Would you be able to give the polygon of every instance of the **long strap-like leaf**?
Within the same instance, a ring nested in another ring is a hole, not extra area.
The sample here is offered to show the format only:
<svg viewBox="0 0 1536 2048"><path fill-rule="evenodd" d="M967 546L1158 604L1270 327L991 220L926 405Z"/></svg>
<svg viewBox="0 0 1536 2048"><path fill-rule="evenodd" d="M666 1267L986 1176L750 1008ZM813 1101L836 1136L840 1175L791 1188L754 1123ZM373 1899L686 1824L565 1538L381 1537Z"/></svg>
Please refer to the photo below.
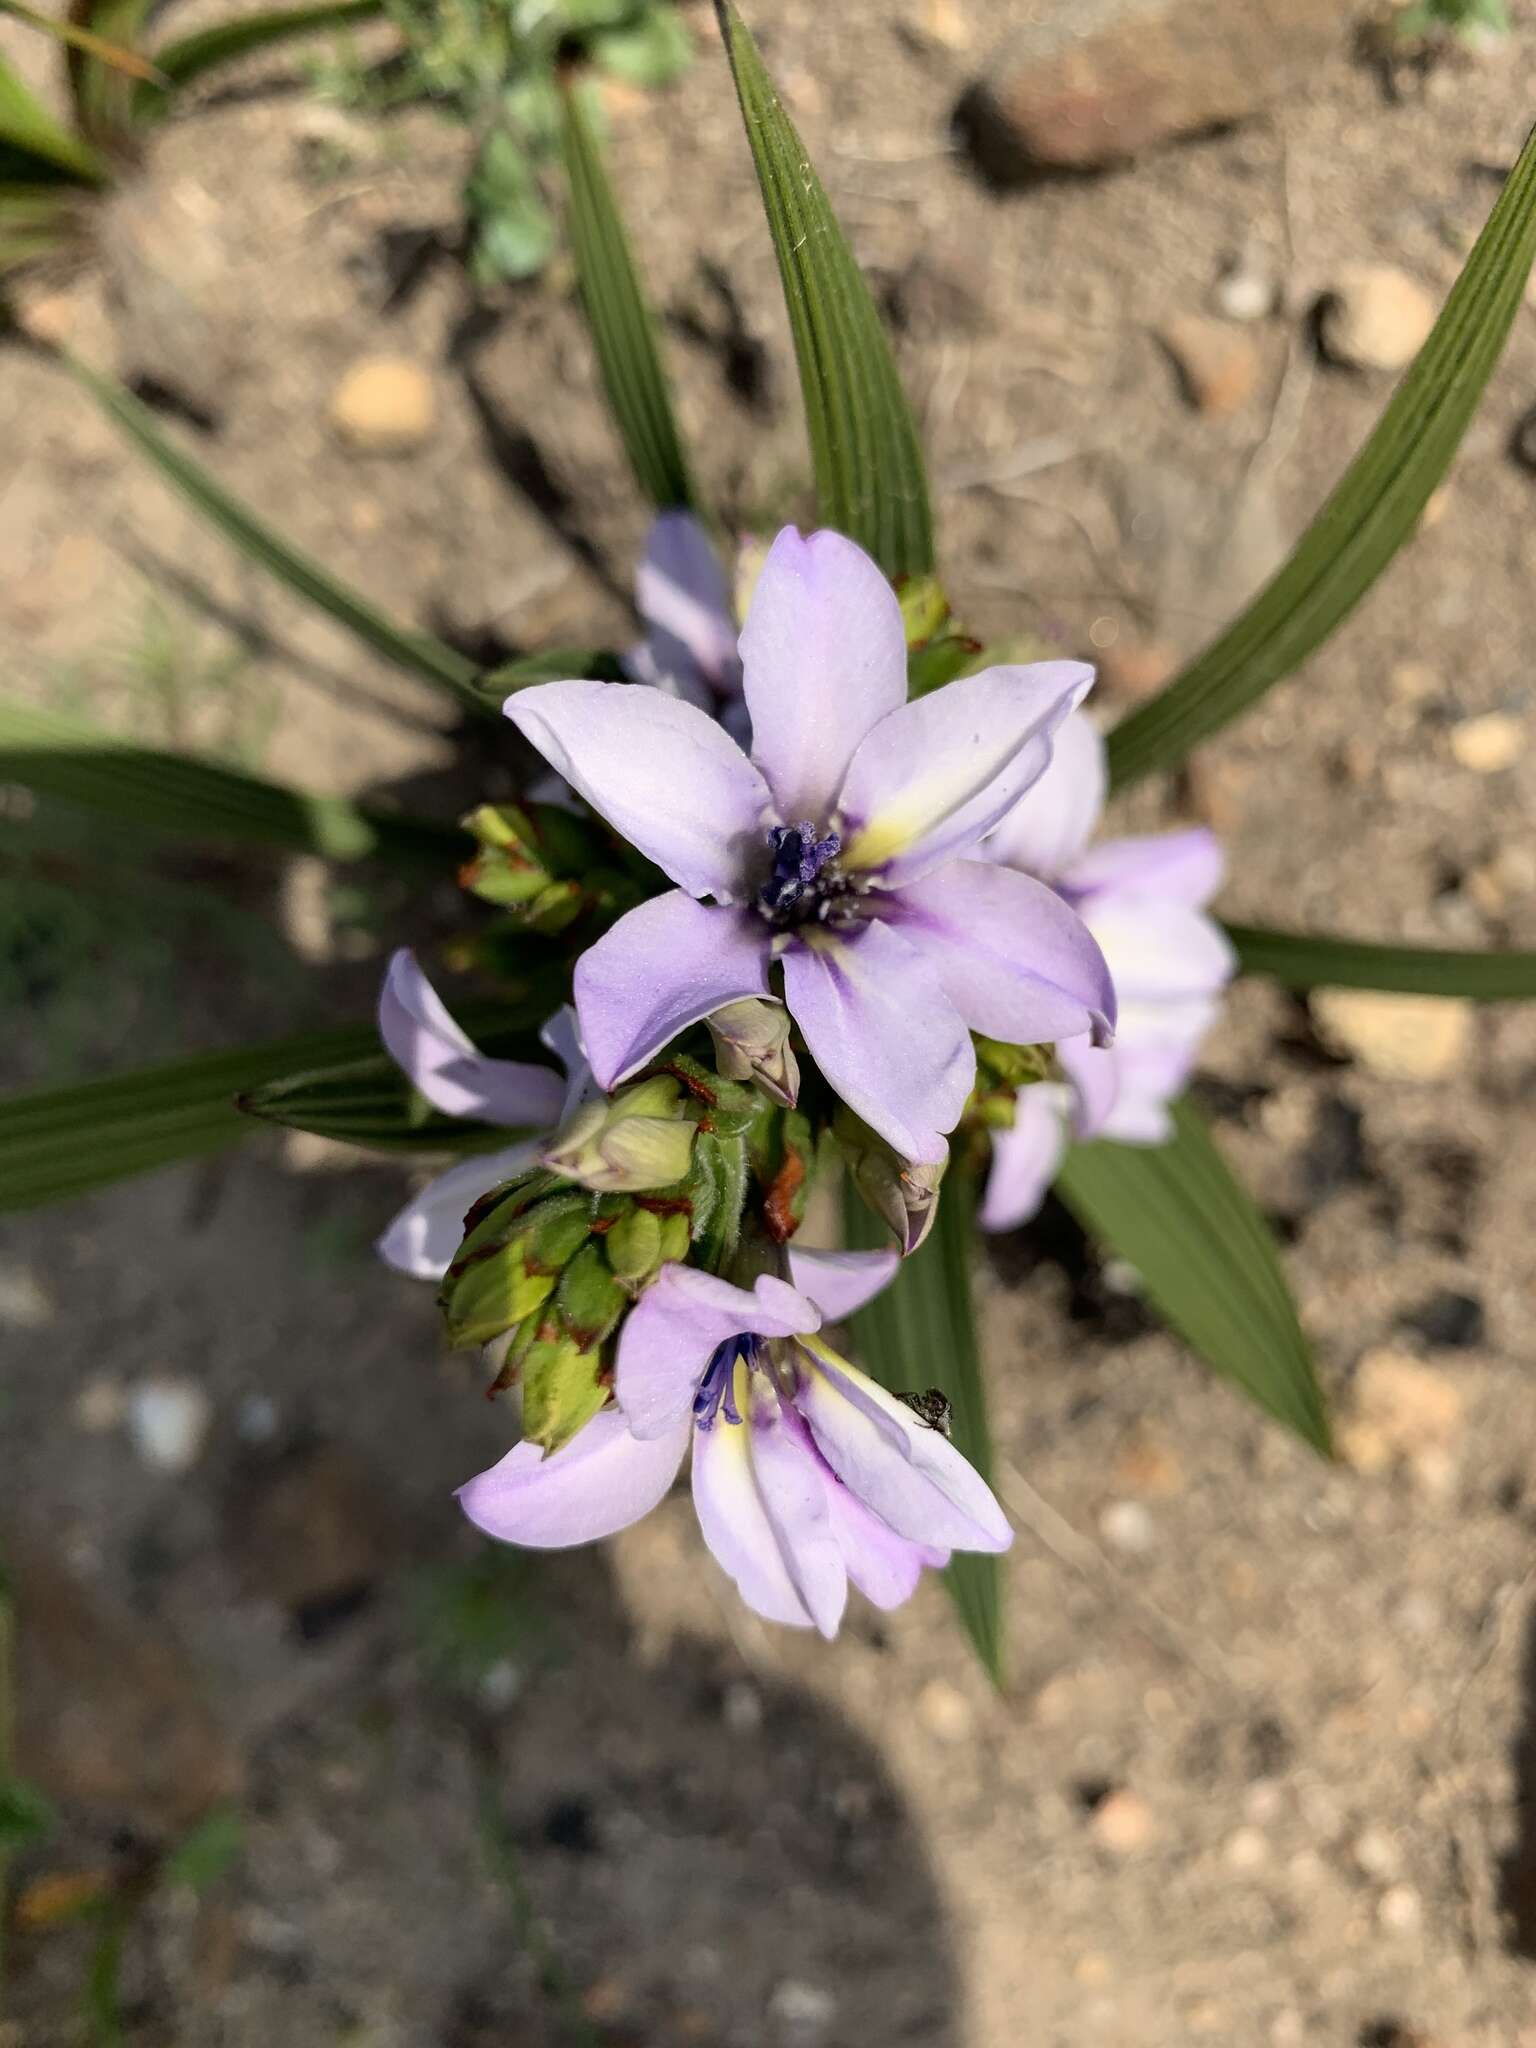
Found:
<svg viewBox="0 0 1536 2048"><path fill-rule="evenodd" d="M108 173L104 161L90 145L61 125L25 84L19 74L0 55L0 149L38 160L44 165L92 187L106 183Z"/></svg>
<svg viewBox="0 0 1536 2048"><path fill-rule="evenodd" d="M485 716L492 709L475 689L477 667L434 636L399 628L366 599L279 536L161 431L151 412L124 387L71 358L68 367L109 418L147 455L159 473L242 552L297 596L315 606L388 661L447 690L465 707Z"/></svg>
<svg viewBox="0 0 1536 2048"><path fill-rule="evenodd" d="M933 573L934 549L929 495L918 436L876 308L809 158L732 0L716 1L781 274L804 395L821 521L860 542L893 580Z"/></svg>
<svg viewBox="0 0 1536 2048"><path fill-rule="evenodd" d="M1224 927L1236 950L1242 972L1265 976L1297 990L1331 986L1454 997L1480 1001L1536 999L1536 952L1473 951L1375 943L1349 938L1230 924Z"/></svg>
<svg viewBox="0 0 1536 2048"><path fill-rule="evenodd" d="M183 86L218 66L296 38L377 18L384 11L382 0L321 0L321 4L253 13L228 20L166 44L154 52L154 65L172 85ZM154 105L154 98L145 97L140 108Z"/></svg>
<svg viewBox="0 0 1536 2048"><path fill-rule="evenodd" d="M1174 1105L1175 1137L1165 1145L1144 1148L1099 1141L1070 1148L1056 1181L1057 1190L1090 1231L1137 1270L1154 1305L1202 1358L1313 1447L1327 1453L1330 1441L1324 1402L1272 1235L1257 1207L1223 1161L1196 1110L1186 1101Z"/></svg>
<svg viewBox="0 0 1536 2048"><path fill-rule="evenodd" d="M903 1262L892 1284L851 1320L862 1364L881 1384L899 1393L937 1388L950 1400L952 1440L984 1477L991 1476L992 1444L973 1310L972 1265L975 1249L974 1188L969 1174L958 1165L947 1175L934 1228L921 1250ZM958 1552L945 1572L946 1583L964 1627L985 1669L996 1684L1003 1681L1002 1565L996 1556ZM891 1235L850 1187L845 1204L845 1235L852 1248L887 1249Z"/></svg>
<svg viewBox="0 0 1536 2048"><path fill-rule="evenodd" d="M662 364L653 317L646 300L581 86L568 82L562 89L562 144L569 189L568 226L582 297L608 401L636 477L643 491L659 509L691 506L695 498Z"/></svg>
<svg viewBox="0 0 1536 2048"><path fill-rule="evenodd" d="M1369 439L1286 563L1242 615L1159 695L1122 722L1108 738L1112 785L1118 788L1180 760L1302 663L1348 615L1412 532L1427 500L1444 475L1481 396L1519 306L1536 249L1536 139L1534 132L1522 151L1430 335Z"/></svg>
<svg viewBox="0 0 1536 2048"><path fill-rule="evenodd" d="M119 819L153 833L210 842L264 845L345 862L371 856L417 872L450 873L470 844L460 832L432 821L407 819L339 797L313 795L219 764L142 746L55 714L0 700L0 781L12 781Z"/></svg>

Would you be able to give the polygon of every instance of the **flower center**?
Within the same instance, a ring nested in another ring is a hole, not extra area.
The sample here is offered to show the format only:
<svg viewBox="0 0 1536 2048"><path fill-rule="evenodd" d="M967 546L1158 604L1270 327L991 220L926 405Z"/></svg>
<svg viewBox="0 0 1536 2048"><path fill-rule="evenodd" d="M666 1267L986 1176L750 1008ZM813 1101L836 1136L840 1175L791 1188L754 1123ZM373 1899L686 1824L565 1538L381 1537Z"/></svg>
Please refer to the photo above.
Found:
<svg viewBox="0 0 1536 2048"><path fill-rule="evenodd" d="M838 857L842 850L841 837L830 829L821 837L813 821L771 827L767 835L772 861L769 877L757 893L757 908L769 923L782 929L814 921L846 922L856 915L857 884L842 870Z"/></svg>

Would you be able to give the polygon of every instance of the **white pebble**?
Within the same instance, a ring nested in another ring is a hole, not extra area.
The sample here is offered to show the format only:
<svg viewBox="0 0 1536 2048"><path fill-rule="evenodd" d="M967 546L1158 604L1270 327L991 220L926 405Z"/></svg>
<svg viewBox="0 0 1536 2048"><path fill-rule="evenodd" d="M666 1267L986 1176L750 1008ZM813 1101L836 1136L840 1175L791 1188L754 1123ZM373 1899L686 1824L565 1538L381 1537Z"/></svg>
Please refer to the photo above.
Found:
<svg viewBox="0 0 1536 2048"><path fill-rule="evenodd" d="M814 2042L822 2038L834 2019L837 2007L836 1997L827 1989L794 1979L785 1979L774 1990L768 2004L768 2017L788 2036L798 2042Z"/></svg>
<svg viewBox="0 0 1536 2048"><path fill-rule="evenodd" d="M1252 1827L1241 1827L1232 1834L1225 1845L1224 1859L1230 1869L1241 1872L1250 1872L1260 1868L1269 1858L1269 1845L1267 1839L1259 1829Z"/></svg>
<svg viewBox="0 0 1536 2048"><path fill-rule="evenodd" d="M1106 1506L1099 1518L1099 1531L1105 1542L1115 1549L1134 1555L1145 1554L1155 1544L1155 1526L1149 1512L1141 1503L1133 1501L1115 1501Z"/></svg>
<svg viewBox="0 0 1536 2048"><path fill-rule="evenodd" d="M142 1381L129 1393L126 1418L130 1437L143 1463L166 1474L180 1474L192 1469L201 1454L212 1420L212 1403L197 1383L166 1378Z"/></svg>
<svg viewBox="0 0 1536 2048"><path fill-rule="evenodd" d="M1399 1934L1413 1934L1419 1930L1422 1920L1422 1903L1416 1890L1408 1884L1391 1886L1382 1896L1377 1907L1377 1917L1380 1925L1387 1932Z"/></svg>

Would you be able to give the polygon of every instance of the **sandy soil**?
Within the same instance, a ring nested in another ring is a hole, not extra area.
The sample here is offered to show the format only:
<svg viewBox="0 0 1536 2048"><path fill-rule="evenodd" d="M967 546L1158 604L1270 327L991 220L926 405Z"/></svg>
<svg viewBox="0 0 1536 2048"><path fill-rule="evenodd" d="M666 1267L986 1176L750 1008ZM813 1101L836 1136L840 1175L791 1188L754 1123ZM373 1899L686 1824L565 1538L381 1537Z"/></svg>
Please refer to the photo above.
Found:
<svg viewBox="0 0 1536 2048"><path fill-rule="evenodd" d="M1536 1637L1532 1537L1536 1018L1491 1008L1453 1073L1401 1085L1328 1051L1303 1004L1245 985L1209 1053L1205 1096L1225 1145L1284 1231L1292 1277L1330 1385L1345 1403L1361 1357L1392 1345L1431 1369L1429 1449L1375 1474L1320 1467L1203 1374L1056 1214L995 1252L982 1279L1008 1499L1022 1526L1010 1576L1011 1685L997 1698L968 1666L937 1585L888 1623L863 1611L833 1650L760 1627L722 1596L679 1499L601 1556L487 1566L450 1496L505 1440L462 1360L442 1360L429 1301L370 1261L401 1176L277 1142L8 1225L0 1265L6 1523L53 1651L22 1669L64 1824L22 1881L130 1866L212 1796L241 1805L243 1852L205 1897L156 1892L126 1941L126 2039L147 2044L731 2044L1329 2048L1530 2048L1536 2033ZM968 46L934 43L926 4L759 7L768 57L892 315L932 451L952 594L981 634L1029 628L1106 659L1111 715L1148 648L1198 645L1305 521L1389 388L1315 363L1304 316L1343 263L1373 257L1446 289L1528 121L1536 30L1396 104L1342 58L1275 118L1098 180L991 196L952 149L947 118L995 27L981 0L954 0ZM234 488L393 609L485 650L619 633L644 517L604 419L567 273L478 310L450 260L401 285L412 233L451 227L462 141L424 113L349 137L346 169L315 171L315 113L301 94L256 92L201 109L166 132L115 221L105 266L54 304L81 352L175 386L212 424L181 429ZM1501 709L1531 729L1530 477L1506 453L1536 383L1536 319L1525 313L1436 517L1326 654L1131 816L1210 818L1230 843L1229 914L1450 943L1536 945L1536 748L1490 777L1456 765L1454 722ZM159 489L45 360L0 356L0 638L15 687L142 731L215 745L321 788L394 788L446 804L451 711L276 595ZM360 1010L401 923L448 926L455 893L407 910L394 894L181 859L106 913L3 883L5 987L29 1012L7 1076L28 1082ZM734 520L769 524L805 505L806 467L776 276L722 63L707 51L664 110L615 100L613 148L707 486ZM1190 409L1155 334L1246 247L1274 265L1285 309L1252 327L1254 394L1225 418ZM347 365L377 351L411 357L433 376L438 425L416 456L369 462L336 445L327 404ZM6 2048L75 2041L90 1925L13 1939ZM142 1382L169 1376L207 1390L208 1441L185 1475L146 1464L119 1416ZM471 786L505 787L512 756L490 737L472 758ZM90 841L88 856L121 882L122 847Z"/></svg>

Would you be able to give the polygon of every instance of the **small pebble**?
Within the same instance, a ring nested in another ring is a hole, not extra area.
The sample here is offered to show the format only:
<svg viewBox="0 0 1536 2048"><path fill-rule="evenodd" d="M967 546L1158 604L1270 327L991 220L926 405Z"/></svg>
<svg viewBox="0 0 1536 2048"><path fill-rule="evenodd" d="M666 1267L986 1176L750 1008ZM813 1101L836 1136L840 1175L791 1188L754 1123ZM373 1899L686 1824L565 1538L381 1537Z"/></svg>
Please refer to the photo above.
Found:
<svg viewBox="0 0 1536 2048"><path fill-rule="evenodd" d="M1351 1853L1357 1866L1364 1875L1380 1882L1396 1877L1400 1869L1401 1861L1396 1842L1385 1830L1375 1827L1366 1827L1354 1840Z"/></svg>
<svg viewBox="0 0 1536 2048"><path fill-rule="evenodd" d="M1151 1515L1141 1503L1133 1501L1116 1501L1105 1507L1099 1518L1099 1529L1104 1541L1113 1548L1132 1555L1143 1555L1155 1544L1155 1528Z"/></svg>
<svg viewBox="0 0 1536 2048"><path fill-rule="evenodd" d="M1434 325L1436 306L1429 293L1411 276L1387 264L1358 264L1346 266L1319 303L1318 330L1322 349L1332 362L1348 368L1383 371L1401 370L1412 360Z"/></svg>
<svg viewBox="0 0 1536 2048"><path fill-rule="evenodd" d="M1461 721L1452 727L1449 737L1450 750L1458 764L1474 773L1492 775L1511 767L1525 750L1525 732L1521 721L1507 713L1492 712Z"/></svg>
<svg viewBox="0 0 1536 2048"><path fill-rule="evenodd" d="M201 1455L212 1420L212 1404L203 1389L194 1382L166 1378L141 1381L128 1395L126 1416L129 1435L143 1462L154 1470L173 1475L190 1471Z"/></svg>
<svg viewBox="0 0 1536 2048"><path fill-rule="evenodd" d="M1442 1080L1463 1068L1470 1053L1473 1033L1473 1006L1460 998L1388 994L1352 989L1320 989L1309 998L1311 1014L1325 1040L1380 1078L1398 1081Z"/></svg>
<svg viewBox="0 0 1536 2048"><path fill-rule="evenodd" d="M831 1991L801 1980L785 1979L773 1990L768 2005L768 2016L794 2041L815 2042L824 2037L836 2014L837 2000Z"/></svg>
<svg viewBox="0 0 1536 2048"><path fill-rule="evenodd" d="M1117 1855L1134 1854L1147 1846L1155 1834L1155 1821L1150 1805L1138 1794L1126 1787L1111 1792L1093 1808L1090 1823L1092 1832L1099 1845Z"/></svg>
<svg viewBox="0 0 1536 2048"><path fill-rule="evenodd" d="M936 1679L924 1685L917 1696L916 1717L928 1732L944 1742L958 1744L968 1739L974 1727L974 1715L966 1696L946 1680Z"/></svg>
<svg viewBox="0 0 1536 2048"><path fill-rule="evenodd" d="M1225 319L1247 323L1265 318L1275 310L1279 295L1276 277L1257 257L1249 254L1230 259L1221 272L1213 289L1212 302L1217 312Z"/></svg>
<svg viewBox="0 0 1536 2048"><path fill-rule="evenodd" d="M764 1717L761 1693L749 1680L737 1678L728 1683L724 1690L721 1709L724 1722L732 1733L751 1737L760 1731Z"/></svg>
<svg viewBox="0 0 1536 2048"><path fill-rule="evenodd" d="M1259 1868L1269 1859L1269 1841L1257 1827L1241 1827L1227 1839L1224 1850L1224 1859L1229 1868L1238 1872L1251 1872Z"/></svg>
<svg viewBox="0 0 1536 2048"><path fill-rule="evenodd" d="M1197 410L1212 416L1225 416L1239 410L1253 393L1259 377L1259 358L1251 339L1224 322L1188 312L1173 317L1159 329L1159 338L1177 369L1186 398Z"/></svg>
<svg viewBox="0 0 1536 2048"><path fill-rule="evenodd" d="M334 391L330 406L331 423L339 438L357 454L402 456L425 444L435 428L437 408L433 382L425 369L408 359L383 356L358 360L344 375Z"/></svg>
<svg viewBox="0 0 1536 2048"><path fill-rule="evenodd" d="M46 1327L54 1319L54 1305L41 1281L31 1268L24 1265L7 1263L0 1266L0 1323L17 1329L34 1330Z"/></svg>
<svg viewBox="0 0 1536 2048"><path fill-rule="evenodd" d="M100 1375L87 1381L78 1394L73 1405L74 1418L78 1426L89 1434L102 1435L121 1427L127 1411L127 1397L122 1382Z"/></svg>
<svg viewBox="0 0 1536 2048"><path fill-rule="evenodd" d="M1377 1905L1377 1920L1384 1931L1396 1934L1412 1934L1418 1931L1422 1922L1422 1903L1418 1892L1409 1885L1399 1884L1391 1887L1382 1896Z"/></svg>

